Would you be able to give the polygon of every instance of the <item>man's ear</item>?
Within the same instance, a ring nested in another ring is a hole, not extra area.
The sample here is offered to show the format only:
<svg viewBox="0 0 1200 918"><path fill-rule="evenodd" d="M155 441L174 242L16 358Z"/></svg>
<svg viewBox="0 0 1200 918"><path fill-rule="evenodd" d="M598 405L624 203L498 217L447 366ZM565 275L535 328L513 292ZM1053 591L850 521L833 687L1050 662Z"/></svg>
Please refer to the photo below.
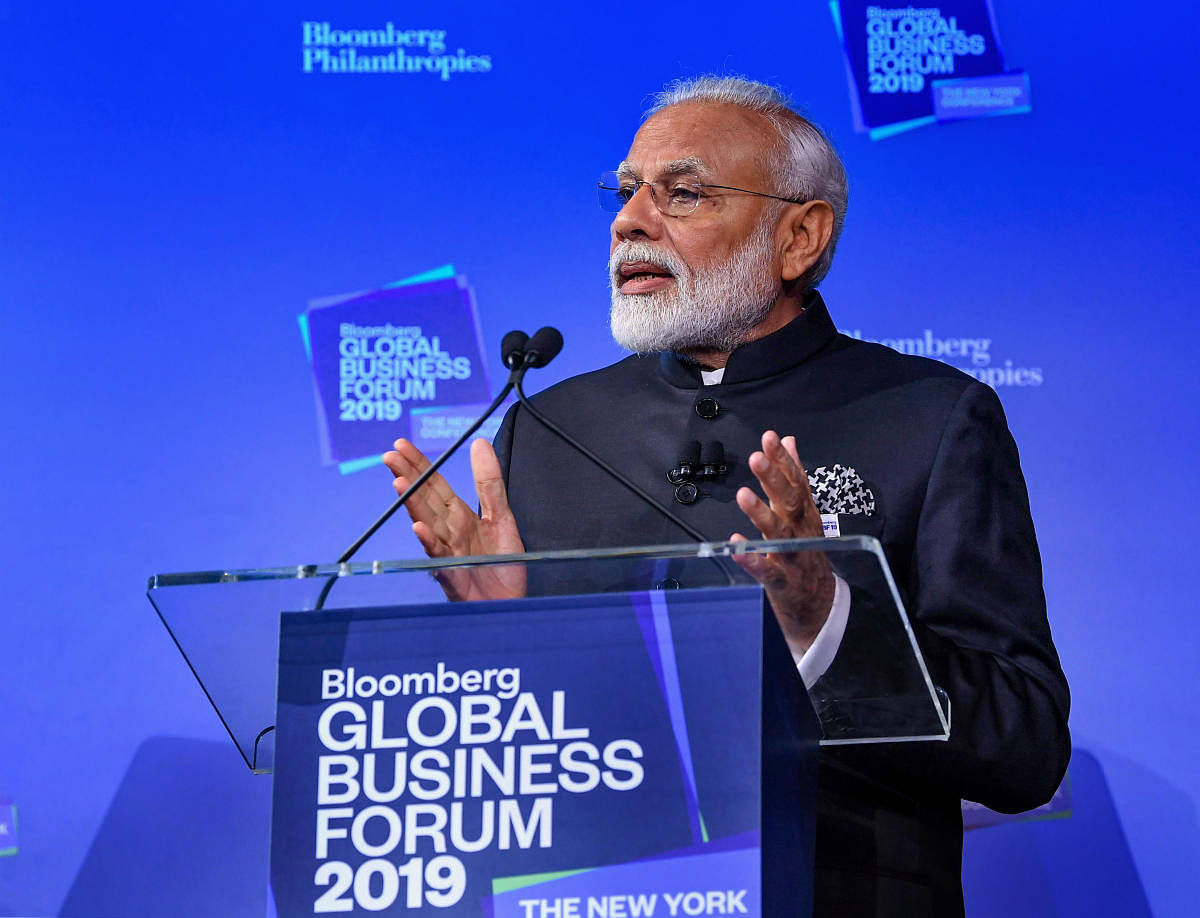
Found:
<svg viewBox="0 0 1200 918"><path fill-rule="evenodd" d="M783 234L781 256L781 278L786 283L801 277L819 258L829 244L833 232L834 216L831 205L822 199L791 206L784 213L781 223Z"/></svg>

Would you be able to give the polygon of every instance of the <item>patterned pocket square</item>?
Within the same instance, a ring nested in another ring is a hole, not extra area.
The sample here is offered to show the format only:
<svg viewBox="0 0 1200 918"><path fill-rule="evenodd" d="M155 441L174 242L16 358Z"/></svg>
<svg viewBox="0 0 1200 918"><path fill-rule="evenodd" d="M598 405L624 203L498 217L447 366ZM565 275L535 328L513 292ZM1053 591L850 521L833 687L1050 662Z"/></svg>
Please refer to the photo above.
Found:
<svg viewBox="0 0 1200 918"><path fill-rule="evenodd" d="M874 514L876 505L874 493L866 484L854 468L836 464L831 467L822 466L807 472L815 503L821 513L836 514L860 514L869 516Z"/></svg>

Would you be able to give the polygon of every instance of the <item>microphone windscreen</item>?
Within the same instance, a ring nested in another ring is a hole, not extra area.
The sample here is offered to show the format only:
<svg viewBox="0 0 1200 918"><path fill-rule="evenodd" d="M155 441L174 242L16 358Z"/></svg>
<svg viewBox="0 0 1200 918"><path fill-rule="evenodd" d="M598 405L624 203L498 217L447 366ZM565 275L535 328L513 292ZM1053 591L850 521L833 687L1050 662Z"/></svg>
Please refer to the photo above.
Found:
<svg viewBox="0 0 1200 918"><path fill-rule="evenodd" d="M547 326L540 329L530 338L525 350L527 354L534 356L529 365L535 367L544 367L560 352L563 346L563 339L561 333L555 328Z"/></svg>
<svg viewBox="0 0 1200 918"><path fill-rule="evenodd" d="M691 440L686 442L680 451L680 464L696 464L701 459L701 446L699 441L695 440Z"/></svg>
<svg viewBox="0 0 1200 918"><path fill-rule="evenodd" d="M720 466L724 461L724 454L723 445L718 441L707 441L699 457L701 465L707 465Z"/></svg>
<svg viewBox="0 0 1200 918"><path fill-rule="evenodd" d="M502 363L509 369L515 368L521 361L529 336L521 330L513 330L505 334L501 343Z"/></svg>

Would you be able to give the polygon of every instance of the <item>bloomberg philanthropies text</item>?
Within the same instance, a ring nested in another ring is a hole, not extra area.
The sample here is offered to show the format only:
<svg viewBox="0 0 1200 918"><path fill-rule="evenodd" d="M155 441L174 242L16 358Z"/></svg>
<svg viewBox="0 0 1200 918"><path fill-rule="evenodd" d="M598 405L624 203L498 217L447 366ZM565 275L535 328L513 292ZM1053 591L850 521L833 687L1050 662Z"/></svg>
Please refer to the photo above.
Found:
<svg viewBox="0 0 1200 918"><path fill-rule="evenodd" d="M390 20L378 28L339 28L326 21L303 21L302 26L302 69L303 73L344 74L356 73L437 74L443 82L458 74L487 74L493 69L490 54L474 54L461 47L451 52L447 43L447 30L399 28Z"/></svg>

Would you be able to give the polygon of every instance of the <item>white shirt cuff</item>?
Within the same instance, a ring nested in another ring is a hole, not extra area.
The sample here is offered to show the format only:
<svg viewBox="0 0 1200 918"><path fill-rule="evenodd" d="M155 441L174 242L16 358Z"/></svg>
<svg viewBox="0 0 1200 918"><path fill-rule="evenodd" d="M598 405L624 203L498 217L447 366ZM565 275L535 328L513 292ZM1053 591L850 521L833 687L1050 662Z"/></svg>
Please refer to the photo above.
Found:
<svg viewBox="0 0 1200 918"><path fill-rule="evenodd" d="M850 589L843 579L835 573L835 591L829 615L815 639L806 652L798 656L793 652L793 656L806 689L810 689L827 670L834 660L845 632L850 606Z"/></svg>

